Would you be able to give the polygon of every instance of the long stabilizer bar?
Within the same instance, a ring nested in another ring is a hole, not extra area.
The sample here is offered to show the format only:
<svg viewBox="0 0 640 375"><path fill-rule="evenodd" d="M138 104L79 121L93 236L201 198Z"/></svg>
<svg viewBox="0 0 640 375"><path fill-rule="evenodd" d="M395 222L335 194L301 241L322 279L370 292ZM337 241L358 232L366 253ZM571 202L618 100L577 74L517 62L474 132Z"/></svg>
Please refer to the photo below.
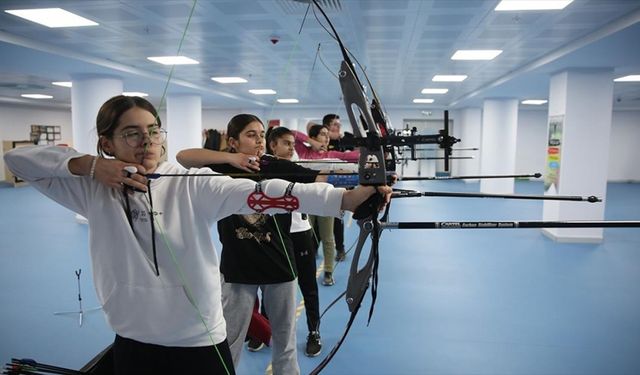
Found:
<svg viewBox="0 0 640 375"><path fill-rule="evenodd" d="M640 221L443 221L439 222L395 222L379 223L383 229L507 229L530 228L607 228L640 227Z"/></svg>
<svg viewBox="0 0 640 375"><path fill-rule="evenodd" d="M601 199L595 196L590 196L586 197L580 196L566 196L544 195L529 195L507 194L472 193L454 192L424 192L405 190L395 190L392 194L392 198L403 198L427 196L430 197L447 197L470 198L494 198L515 199L538 200L549 200L572 201L583 201L592 203L601 202Z"/></svg>

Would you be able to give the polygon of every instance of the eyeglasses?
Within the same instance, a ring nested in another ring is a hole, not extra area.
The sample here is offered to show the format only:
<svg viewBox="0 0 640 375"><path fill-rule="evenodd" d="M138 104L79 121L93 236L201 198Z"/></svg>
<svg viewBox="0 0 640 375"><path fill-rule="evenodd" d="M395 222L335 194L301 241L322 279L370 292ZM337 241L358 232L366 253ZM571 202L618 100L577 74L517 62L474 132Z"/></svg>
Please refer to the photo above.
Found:
<svg viewBox="0 0 640 375"><path fill-rule="evenodd" d="M136 147L140 145L144 140L147 135L152 144L161 145L165 142L167 133L167 131L163 129L158 126L148 128L148 133L145 133L138 130L133 130L127 131L115 137L123 138L127 144L131 147Z"/></svg>

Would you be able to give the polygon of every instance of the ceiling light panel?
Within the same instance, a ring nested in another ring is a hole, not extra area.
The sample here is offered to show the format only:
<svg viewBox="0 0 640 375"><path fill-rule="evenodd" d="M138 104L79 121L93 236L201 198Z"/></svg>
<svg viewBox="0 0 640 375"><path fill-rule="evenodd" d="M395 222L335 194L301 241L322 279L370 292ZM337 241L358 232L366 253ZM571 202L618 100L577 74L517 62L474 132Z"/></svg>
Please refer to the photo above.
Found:
<svg viewBox="0 0 640 375"><path fill-rule="evenodd" d="M153 57L147 57L147 59L164 65L190 65L199 64L198 61L185 56L157 56Z"/></svg>
<svg viewBox="0 0 640 375"><path fill-rule="evenodd" d="M21 97L33 99L52 99L53 97L54 96L39 94L21 94Z"/></svg>
<svg viewBox="0 0 640 375"><path fill-rule="evenodd" d="M629 75L625 76L614 79L615 82L640 82L640 75Z"/></svg>
<svg viewBox="0 0 640 375"><path fill-rule="evenodd" d="M136 97L147 97L149 94L142 92L138 92L132 91L134 92L124 92L121 94L125 96Z"/></svg>
<svg viewBox="0 0 640 375"><path fill-rule="evenodd" d="M5 12L22 18L51 28L73 27L94 26L98 25L98 23L85 18L60 8L42 8L38 9L29 9L5 10Z"/></svg>
<svg viewBox="0 0 640 375"><path fill-rule="evenodd" d="M503 52L502 50L457 50L451 58L451 60L492 60Z"/></svg>
<svg viewBox="0 0 640 375"><path fill-rule="evenodd" d="M524 100L520 103L522 104L527 105L540 105L545 104L549 101L545 100L530 99L528 100Z"/></svg>
<svg viewBox="0 0 640 375"><path fill-rule="evenodd" d="M68 81L58 81L56 82L51 82L52 86L53 85L70 88L71 86L72 88L72 82Z"/></svg>
<svg viewBox="0 0 640 375"><path fill-rule="evenodd" d="M432 80L432 81L437 82L461 82L465 80L468 76L466 75L435 75Z"/></svg>
<svg viewBox="0 0 640 375"><path fill-rule="evenodd" d="M299 103L299 100L294 98L284 98L282 99L277 99L278 104L279 103L286 104L294 104Z"/></svg>
<svg viewBox="0 0 640 375"><path fill-rule="evenodd" d="M559 10L563 9L570 4L574 0L503 0L496 6L495 11L516 11L539 10Z"/></svg>
<svg viewBox="0 0 640 375"><path fill-rule="evenodd" d="M434 102L434 99L419 98L415 98L414 100L413 98L413 103L420 104L429 104Z"/></svg>
<svg viewBox="0 0 640 375"><path fill-rule="evenodd" d="M450 89L442 88L425 88L420 92L423 94L446 94L449 90Z"/></svg>
<svg viewBox="0 0 640 375"><path fill-rule="evenodd" d="M255 95L273 95L277 93L277 92L271 89L250 89L249 92Z"/></svg>
<svg viewBox="0 0 640 375"><path fill-rule="evenodd" d="M240 77L211 77L212 80L216 82L224 84L241 83L245 83L249 82L245 79Z"/></svg>

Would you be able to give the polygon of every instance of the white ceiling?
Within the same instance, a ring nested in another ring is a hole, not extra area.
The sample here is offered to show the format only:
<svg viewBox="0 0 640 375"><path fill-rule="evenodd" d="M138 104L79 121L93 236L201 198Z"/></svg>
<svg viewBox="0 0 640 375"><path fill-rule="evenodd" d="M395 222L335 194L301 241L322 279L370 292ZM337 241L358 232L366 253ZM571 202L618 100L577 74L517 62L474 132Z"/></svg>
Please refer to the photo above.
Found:
<svg viewBox="0 0 640 375"><path fill-rule="evenodd" d="M82 74L108 74L122 77L125 90L149 92L152 103L159 104L167 81L169 93L199 93L206 108L273 108L276 98L298 98L300 103L286 107L336 107L341 105L341 90L335 75L340 63L341 55L337 44L310 12L305 16L308 6L307 0L199 0L191 17L192 0L0 0L0 102L69 107L71 90L50 85L51 81L65 81ZM322 0L325 9L346 46L365 68L384 105L389 108L458 108L477 105L486 97L547 98L549 74L567 68L613 68L616 76L640 73L640 0L576 0L562 11L494 12L498 0ZM100 23L95 27L52 29L6 14L5 9L60 7ZM640 83L615 83L615 108L640 108ZM199 61L200 65L176 66L169 81L170 68L150 61L145 57L177 54L184 29L186 33L180 52ZM453 61L449 58L457 49L503 49L503 53L491 61ZM432 83L434 74L466 74L470 77L462 83ZM244 84L224 85L211 81L210 76L243 76L250 81ZM441 87L451 89L446 95L421 95L423 87ZM278 96L254 96L247 91L252 88L273 88ZM39 101L19 97L26 92L54 95L54 99ZM412 99L427 96L436 100L433 104L413 104ZM276 45L270 41L274 36L280 40Z"/></svg>

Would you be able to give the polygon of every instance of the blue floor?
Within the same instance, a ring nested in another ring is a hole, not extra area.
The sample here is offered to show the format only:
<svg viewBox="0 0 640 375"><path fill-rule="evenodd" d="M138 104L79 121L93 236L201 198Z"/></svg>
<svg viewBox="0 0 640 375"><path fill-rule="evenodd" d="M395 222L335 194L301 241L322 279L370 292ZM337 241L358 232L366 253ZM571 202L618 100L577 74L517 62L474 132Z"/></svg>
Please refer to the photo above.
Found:
<svg viewBox="0 0 640 375"><path fill-rule="evenodd" d="M377 304L370 326L365 325L370 300L368 296L343 346L323 373L330 374L640 374L640 229L611 229L605 229L605 240L599 244L555 243L535 229L499 230L396 230L383 233L381 244L380 279ZM0 186L0 253L4 257L0 267L0 361L4 364L12 357L30 357L42 362L78 369L114 339L100 312L88 313L81 328L76 317L54 316L52 312L78 309L75 271L82 268L83 307L97 306L88 263L86 227L76 223L73 214L27 187L14 189L5 185ZM391 209L391 221L496 220L541 220L542 202L493 199L420 198L395 200ZM298 325L299 360L302 373L307 373L318 364L343 331L348 318L347 306L342 300L323 317L321 332L325 349L320 357L308 358L302 354L306 333L303 312ZM640 184L612 184L608 186L606 220L640 220ZM264 374L269 366L270 349L255 353L244 351L238 374ZM478 191L478 184L439 181L426 183L405 183L404 187L435 191ZM341 263L336 269L336 286L320 287L321 309L345 289L349 264ZM516 194L542 194L541 182L517 181ZM351 244L357 232L354 224L346 230L346 244Z"/></svg>

